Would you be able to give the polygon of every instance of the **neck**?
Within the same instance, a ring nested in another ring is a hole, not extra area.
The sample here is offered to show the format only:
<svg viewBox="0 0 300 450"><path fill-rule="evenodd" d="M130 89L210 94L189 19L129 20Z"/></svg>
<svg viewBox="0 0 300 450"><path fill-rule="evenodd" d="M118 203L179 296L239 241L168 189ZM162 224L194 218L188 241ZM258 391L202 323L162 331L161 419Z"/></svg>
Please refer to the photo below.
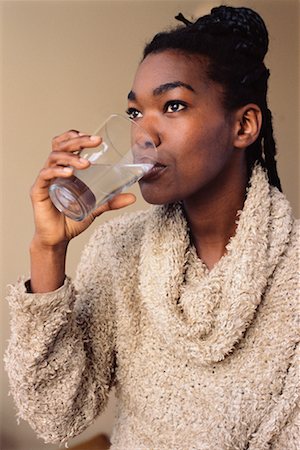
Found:
<svg viewBox="0 0 300 450"><path fill-rule="evenodd" d="M184 208L191 233L191 238L196 248L197 254L207 266L210 270L215 265L226 252L226 246L231 238L235 233L237 225L237 212L243 208L245 197L247 182L247 173L246 164L240 164L240 167L236 167L219 176L206 188L195 196L184 201Z"/></svg>

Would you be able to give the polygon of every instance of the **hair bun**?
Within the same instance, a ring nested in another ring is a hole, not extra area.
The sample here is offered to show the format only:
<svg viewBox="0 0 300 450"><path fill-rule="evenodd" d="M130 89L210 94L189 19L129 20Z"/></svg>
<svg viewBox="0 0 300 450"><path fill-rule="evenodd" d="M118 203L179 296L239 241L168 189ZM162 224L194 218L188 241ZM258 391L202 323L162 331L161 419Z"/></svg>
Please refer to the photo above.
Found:
<svg viewBox="0 0 300 450"><path fill-rule="evenodd" d="M269 43L268 34L265 24L261 17L256 12L249 8L243 7L236 7L220 6L212 9L210 14L199 18L192 26L200 31L204 31L210 34L218 35L231 34L235 36L235 46L234 50L244 53L263 61L264 57L267 52Z"/></svg>

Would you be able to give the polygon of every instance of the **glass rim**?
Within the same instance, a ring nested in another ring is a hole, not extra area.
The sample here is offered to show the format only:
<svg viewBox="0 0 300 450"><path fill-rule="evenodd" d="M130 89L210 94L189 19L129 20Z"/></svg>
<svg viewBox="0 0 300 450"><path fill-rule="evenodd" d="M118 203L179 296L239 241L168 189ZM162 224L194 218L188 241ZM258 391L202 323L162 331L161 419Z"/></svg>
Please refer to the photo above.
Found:
<svg viewBox="0 0 300 450"><path fill-rule="evenodd" d="M119 113L112 113L103 121L101 125L97 127L93 134L98 136L99 131L106 126L106 125L110 120L115 118L122 119L126 122L130 123L139 129L148 136L148 137L152 144L154 150L157 152L157 148L153 140L153 139L147 130L139 124L129 117L123 114Z"/></svg>

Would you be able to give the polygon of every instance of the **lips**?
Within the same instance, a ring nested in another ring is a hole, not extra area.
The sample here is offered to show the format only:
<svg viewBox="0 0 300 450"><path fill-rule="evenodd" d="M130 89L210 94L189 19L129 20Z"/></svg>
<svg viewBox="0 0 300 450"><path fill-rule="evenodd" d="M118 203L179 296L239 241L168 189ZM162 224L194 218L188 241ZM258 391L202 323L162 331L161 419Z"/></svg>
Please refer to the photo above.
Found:
<svg viewBox="0 0 300 450"><path fill-rule="evenodd" d="M159 163L157 162L150 171L145 174L142 178L141 181L149 181L158 178L166 168L167 166L161 163Z"/></svg>

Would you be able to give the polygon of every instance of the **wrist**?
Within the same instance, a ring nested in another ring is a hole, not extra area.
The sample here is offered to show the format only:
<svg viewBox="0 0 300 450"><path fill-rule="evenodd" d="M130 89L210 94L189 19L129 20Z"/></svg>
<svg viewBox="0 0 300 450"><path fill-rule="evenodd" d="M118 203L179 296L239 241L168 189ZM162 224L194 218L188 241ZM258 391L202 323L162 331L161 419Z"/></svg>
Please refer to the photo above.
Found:
<svg viewBox="0 0 300 450"><path fill-rule="evenodd" d="M30 244L30 253L33 254L39 253L41 252L45 254L60 254L62 255L66 253L69 242L69 241L66 240L56 244L47 244L43 242L36 236L34 236Z"/></svg>
<svg viewBox="0 0 300 450"><path fill-rule="evenodd" d="M63 285L65 278L65 264L68 242L64 242L56 245L46 245L40 242L39 239L34 238L31 243L30 248L31 270L31 292L40 293L54 291Z"/></svg>

